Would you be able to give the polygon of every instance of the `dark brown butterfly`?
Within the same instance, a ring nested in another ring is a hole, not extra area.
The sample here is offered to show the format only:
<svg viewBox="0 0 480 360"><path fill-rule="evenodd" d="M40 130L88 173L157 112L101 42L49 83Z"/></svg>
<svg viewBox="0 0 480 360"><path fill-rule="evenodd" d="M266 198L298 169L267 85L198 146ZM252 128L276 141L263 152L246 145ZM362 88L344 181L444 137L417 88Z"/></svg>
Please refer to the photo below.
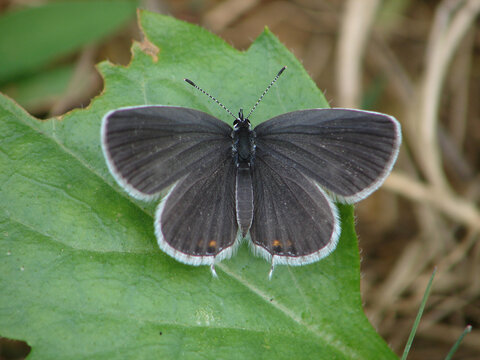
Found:
<svg viewBox="0 0 480 360"><path fill-rule="evenodd" d="M158 206L155 217L155 231L160 248L178 261L193 265L210 265L214 275L214 264L232 255L242 239L247 238L254 252L272 262L272 268L277 264L302 265L314 262L326 256L335 249L340 233L338 214L334 201L353 203L365 198L381 185L390 172L397 157L401 141L401 126L393 117L375 112L346 109L314 109L295 111L278 116L264 122L252 129L248 118L265 94L285 69L283 67L245 118L242 109L236 117L214 98L210 96L234 117L233 128L226 123L206 113L188 108L169 106L132 106L111 111L103 117L101 133L103 151L110 171L119 184L131 195L138 199L151 200L158 198L163 189L172 186ZM185 81L204 92L190 80Z"/></svg>

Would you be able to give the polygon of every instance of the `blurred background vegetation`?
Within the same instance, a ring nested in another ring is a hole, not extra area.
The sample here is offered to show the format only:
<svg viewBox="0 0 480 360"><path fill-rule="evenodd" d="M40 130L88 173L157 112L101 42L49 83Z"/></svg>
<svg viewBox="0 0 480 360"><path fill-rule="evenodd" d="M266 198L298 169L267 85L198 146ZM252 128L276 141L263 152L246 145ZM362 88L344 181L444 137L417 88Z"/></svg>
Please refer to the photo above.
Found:
<svg viewBox="0 0 480 360"><path fill-rule="evenodd" d="M445 356L466 325L471 324L474 329L464 340L454 359L480 359L480 209L480 35L479 26L480 0L409 1L401 0L225 0L64 1L3 0L0 4L0 91L14 99L29 112L39 118L59 116L74 108L87 107L91 99L102 92L103 82L94 65L105 59L117 64L129 64L131 40L142 41L142 35L136 23L136 6L169 15L206 27L238 49L246 49L267 25L298 58L334 107L364 108L392 114L402 123L404 140L398 164L382 189L356 206L357 228L362 256L362 291L366 313L373 325L398 354L402 352L432 270L437 265L438 270L429 300L408 359L439 359ZM29 351L28 346L20 341L0 339L0 359L23 358ZM238 69L238 77L249 69Z"/></svg>

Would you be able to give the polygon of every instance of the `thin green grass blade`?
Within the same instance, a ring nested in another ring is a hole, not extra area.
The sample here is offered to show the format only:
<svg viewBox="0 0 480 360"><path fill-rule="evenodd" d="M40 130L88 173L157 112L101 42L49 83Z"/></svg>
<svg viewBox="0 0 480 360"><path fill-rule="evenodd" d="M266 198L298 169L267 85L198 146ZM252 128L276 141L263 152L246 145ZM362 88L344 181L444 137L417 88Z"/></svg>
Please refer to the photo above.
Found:
<svg viewBox="0 0 480 360"><path fill-rule="evenodd" d="M425 292L416 318L410 334L401 359L406 360L407 357L409 352L421 318L427 301L436 271L436 268L434 268L433 272L428 284Z"/></svg>
<svg viewBox="0 0 480 360"><path fill-rule="evenodd" d="M457 350L463 340L463 339L467 334L471 332L472 328L471 324L470 326L469 324L464 330L451 349L447 355L445 359L447 360L451 360L454 354Z"/></svg>

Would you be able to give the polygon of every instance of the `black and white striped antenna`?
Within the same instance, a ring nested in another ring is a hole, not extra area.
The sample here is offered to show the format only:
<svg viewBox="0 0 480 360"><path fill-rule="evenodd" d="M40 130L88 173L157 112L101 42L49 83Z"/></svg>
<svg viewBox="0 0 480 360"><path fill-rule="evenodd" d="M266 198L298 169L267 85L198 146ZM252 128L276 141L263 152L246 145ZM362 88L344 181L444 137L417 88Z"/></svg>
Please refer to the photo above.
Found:
<svg viewBox="0 0 480 360"><path fill-rule="evenodd" d="M206 95L213 100L219 105L227 112L236 119L237 119L237 116L236 116L227 108L220 102L214 97L204 90L198 86L192 81L189 79L184 79L184 81L185 81Z"/></svg>
<svg viewBox="0 0 480 360"><path fill-rule="evenodd" d="M285 65L277 74L275 77L267 87L255 104L252 108L249 113L245 119L249 119L250 116L254 111L263 98L287 67ZM237 120L237 116L235 116L230 110L214 97L204 90L195 84L192 80L185 78L184 81L185 81L192 86L206 95L220 106L233 117ZM243 109L240 109L239 116L243 117Z"/></svg>
<svg viewBox="0 0 480 360"><path fill-rule="evenodd" d="M247 116L246 119L249 119L251 114L253 113L257 106L266 94L284 71L287 67L285 65L277 74L275 77L268 86L260 97L255 104Z"/></svg>

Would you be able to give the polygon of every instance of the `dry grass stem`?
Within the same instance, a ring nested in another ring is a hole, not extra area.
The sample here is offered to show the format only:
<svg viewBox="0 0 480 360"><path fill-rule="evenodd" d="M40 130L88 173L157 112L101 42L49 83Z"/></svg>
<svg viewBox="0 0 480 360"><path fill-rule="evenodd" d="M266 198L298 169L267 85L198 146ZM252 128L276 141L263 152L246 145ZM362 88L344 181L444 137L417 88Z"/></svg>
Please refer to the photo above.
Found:
<svg viewBox="0 0 480 360"><path fill-rule="evenodd" d="M205 14L203 21L204 25L208 28L215 32L221 31L259 3L259 0L244 0L240 1L236 0L230 0L221 2L215 7Z"/></svg>
<svg viewBox="0 0 480 360"><path fill-rule="evenodd" d="M421 85L422 91L420 110L420 139L423 143L423 167L425 175L434 186L448 192L448 183L443 172L437 135L438 131L438 112L440 97L448 66L458 46L467 33L480 10L480 0L471 0L463 3L460 8L453 7L451 1L444 1L438 8L430 39L426 62L426 74Z"/></svg>
<svg viewBox="0 0 480 360"><path fill-rule="evenodd" d="M462 329L456 326L448 326L440 324L436 324L425 329L421 322L418 332L418 336L428 339L453 344L460 334ZM462 346L471 348L477 351L480 351L480 331L473 329L472 332L465 337L462 343Z"/></svg>
<svg viewBox="0 0 480 360"><path fill-rule="evenodd" d="M379 0L367 0L361 1L349 0L346 5L345 10L341 24L340 34L338 42L337 63L336 71L338 95L338 100L341 107L352 108L358 107L360 102L362 74L361 70L366 44L369 38L370 32L379 4Z"/></svg>
<svg viewBox="0 0 480 360"><path fill-rule="evenodd" d="M67 90L61 99L54 104L50 110L49 116L56 116L64 113L70 110L83 99L89 96L92 96L92 89L100 88L101 81L97 73L93 69L95 61L95 56L98 49L94 46L87 46L82 52L75 65L74 73L69 82Z"/></svg>
<svg viewBox="0 0 480 360"><path fill-rule="evenodd" d="M450 217L465 224L474 229L480 230L480 213L474 204L469 201L455 195L449 191L445 191L445 189L439 189L432 186L423 184L397 172L393 172L386 181L384 185L386 188L410 199L414 201L428 204L443 212Z"/></svg>

